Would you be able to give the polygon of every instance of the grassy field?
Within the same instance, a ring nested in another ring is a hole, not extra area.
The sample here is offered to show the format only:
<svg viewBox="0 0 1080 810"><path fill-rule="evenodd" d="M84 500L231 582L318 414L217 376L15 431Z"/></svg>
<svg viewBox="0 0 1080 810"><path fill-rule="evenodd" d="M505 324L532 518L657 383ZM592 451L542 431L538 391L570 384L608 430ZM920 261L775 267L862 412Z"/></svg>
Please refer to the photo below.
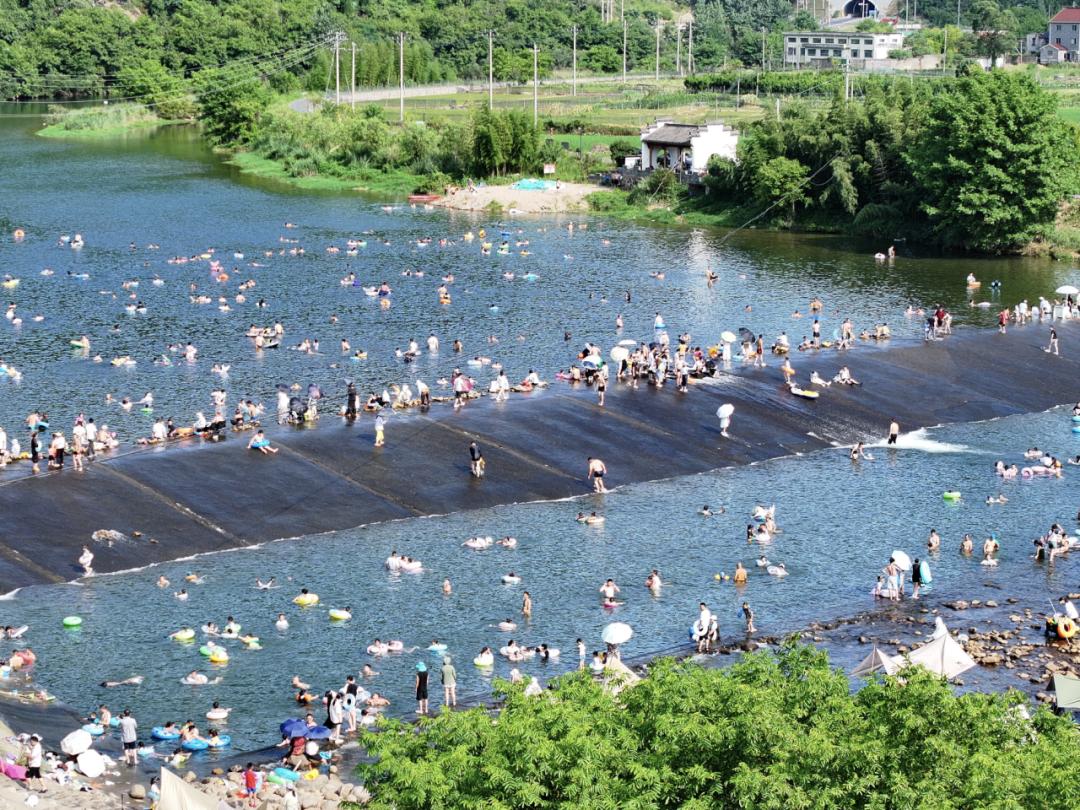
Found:
<svg viewBox="0 0 1080 810"><path fill-rule="evenodd" d="M1080 123L1080 108L1059 108L1057 112L1059 116L1063 118L1064 120L1076 123Z"/></svg>

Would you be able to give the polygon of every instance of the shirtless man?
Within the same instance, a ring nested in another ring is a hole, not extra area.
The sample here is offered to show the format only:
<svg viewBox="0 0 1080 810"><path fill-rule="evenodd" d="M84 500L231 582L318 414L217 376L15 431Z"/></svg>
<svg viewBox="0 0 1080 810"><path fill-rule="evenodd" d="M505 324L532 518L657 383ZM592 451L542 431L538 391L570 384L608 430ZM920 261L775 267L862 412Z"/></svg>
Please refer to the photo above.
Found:
<svg viewBox="0 0 1080 810"><path fill-rule="evenodd" d="M733 584L745 584L747 581L747 572L740 562L737 565L736 571L734 572L733 579Z"/></svg>
<svg viewBox="0 0 1080 810"><path fill-rule="evenodd" d="M935 529L932 529L927 542L927 549L932 551L937 550L940 546L940 538Z"/></svg>
<svg viewBox="0 0 1080 810"><path fill-rule="evenodd" d="M969 534L965 534L959 549L962 554L971 554L973 550L973 542Z"/></svg>
<svg viewBox="0 0 1080 810"><path fill-rule="evenodd" d="M603 586L598 591L603 594L606 602L615 602L615 594L620 592L619 587L614 582L610 577Z"/></svg>
<svg viewBox="0 0 1080 810"><path fill-rule="evenodd" d="M593 480L594 484L594 491L598 493L606 493L607 491L603 481L603 477L607 472L606 467L601 460L589 457L589 471L588 478Z"/></svg>
<svg viewBox="0 0 1080 810"><path fill-rule="evenodd" d="M993 554L997 552L999 548L999 544L994 534L991 534L984 543L983 550L984 556L988 558Z"/></svg>

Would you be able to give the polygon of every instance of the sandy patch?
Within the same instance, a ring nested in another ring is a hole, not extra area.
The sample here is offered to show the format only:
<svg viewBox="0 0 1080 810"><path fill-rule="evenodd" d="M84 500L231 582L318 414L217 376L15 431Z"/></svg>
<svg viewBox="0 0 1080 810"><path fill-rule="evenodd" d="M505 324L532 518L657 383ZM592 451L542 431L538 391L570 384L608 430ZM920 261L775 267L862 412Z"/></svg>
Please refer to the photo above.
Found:
<svg viewBox="0 0 1080 810"><path fill-rule="evenodd" d="M506 210L513 208L526 213L537 213L579 211L586 210L587 204L582 200L586 195L599 191L608 190L596 185L586 184L563 183L558 191L531 191L514 189L507 186L488 186L471 191L462 189L435 202L436 206L461 210L478 211L485 210L494 200Z"/></svg>

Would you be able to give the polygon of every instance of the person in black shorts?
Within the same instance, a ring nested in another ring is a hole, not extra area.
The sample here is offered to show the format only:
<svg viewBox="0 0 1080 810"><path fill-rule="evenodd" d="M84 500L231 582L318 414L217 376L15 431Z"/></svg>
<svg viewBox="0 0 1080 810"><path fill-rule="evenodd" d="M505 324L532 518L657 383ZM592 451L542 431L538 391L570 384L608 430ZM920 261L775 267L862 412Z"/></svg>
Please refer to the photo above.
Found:
<svg viewBox="0 0 1080 810"><path fill-rule="evenodd" d="M419 662L416 666L417 671L416 676L415 693L418 704L418 714L427 714L428 710L428 672L426 666L423 662Z"/></svg>

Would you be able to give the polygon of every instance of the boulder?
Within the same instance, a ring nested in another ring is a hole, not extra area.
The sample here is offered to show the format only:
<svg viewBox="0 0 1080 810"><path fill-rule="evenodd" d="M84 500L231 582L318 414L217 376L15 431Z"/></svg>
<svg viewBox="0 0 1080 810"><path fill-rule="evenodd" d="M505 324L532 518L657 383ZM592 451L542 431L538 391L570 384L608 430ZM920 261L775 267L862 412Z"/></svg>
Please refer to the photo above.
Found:
<svg viewBox="0 0 1080 810"><path fill-rule="evenodd" d="M132 785L129 791L129 795L132 799L139 800L145 799L147 794L145 786L137 783Z"/></svg>
<svg viewBox="0 0 1080 810"><path fill-rule="evenodd" d="M997 602L995 601L989 601L985 602L984 607L991 608L995 608L999 606Z"/></svg>
<svg viewBox="0 0 1080 810"><path fill-rule="evenodd" d="M240 785L243 783L243 778L241 773L236 772L232 772L227 775L228 781L233 784Z"/></svg>
<svg viewBox="0 0 1080 810"><path fill-rule="evenodd" d="M194 783L197 779L196 774L192 771L188 771L183 778L185 782L190 783Z"/></svg>
<svg viewBox="0 0 1080 810"><path fill-rule="evenodd" d="M984 665L994 665L1002 663L1005 659L1001 654L995 653L991 653L981 658L980 663Z"/></svg>
<svg viewBox="0 0 1080 810"><path fill-rule="evenodd" d="M337 810L338 802L334 800L324 800L321 805L321 810Z"/></svg>
<svg viewBox="0 0 1080 810"><path fill-rule="evenodd" d="M948 607L954 610L966 610L970 606L968 602L961 600L957 600L950 602L946 603L946 607Z"/></svg>

